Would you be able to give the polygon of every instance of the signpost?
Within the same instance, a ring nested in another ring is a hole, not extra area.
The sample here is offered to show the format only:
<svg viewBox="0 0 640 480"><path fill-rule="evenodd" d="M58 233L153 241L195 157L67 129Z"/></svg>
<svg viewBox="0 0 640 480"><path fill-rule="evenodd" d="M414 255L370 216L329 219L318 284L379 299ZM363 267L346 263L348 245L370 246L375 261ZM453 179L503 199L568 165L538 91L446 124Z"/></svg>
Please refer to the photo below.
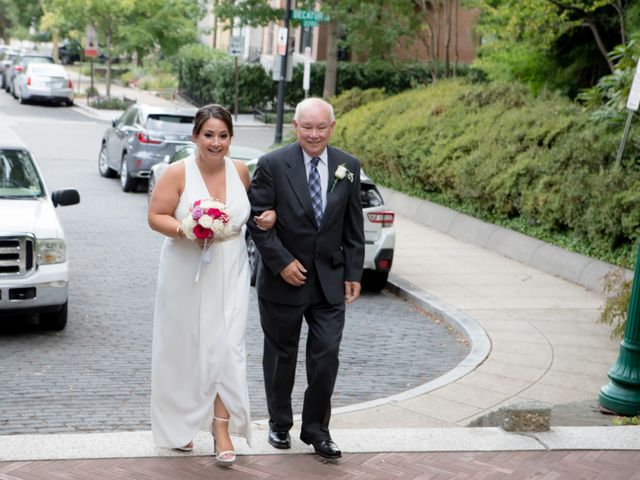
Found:
<svg viewBox="0 0 640 480"><path fill-rule="evenodd" d="M329 16L321 12L306 10L291 9L291 0L286 0L285 5L284 26L278 31L278 54L280 57L280 68L277 74L279 83L276 110L276 117L275 144L281 143L282 137L285 86L291 62L289 60L288 50L289 24L291 19L299 21L306 27L317 27L320 22L324 22L330 20ZM275 80L276 70L275 66L279 59L274 59L274 78Z"/></svg>
<svg viewBox="0 0 640 480"><path fill-rule="evenodd" d="M242 56L244 49L244 37L240 36L231 36L229 42L228 51L229 55L234 56L234 110L235 122L239 121L238 120L238 99L239 95L238 66L238 57Z"/></svg>
<svg viewBox="0 0 640 480"><path fill-rule="evenodd" d="M627 142L632 119L635 111L636 113L640 105L640 61L639 59L627 103L628 115L626 121L622 139L618 151L616 159L615 168L617 170L619 169L625 147Z"/></svg>
<svg viewBox="0 0 640 480"><path fill-rule="evenodd" d="M307 98L309 93L310 85L310 75L311 53L311 47L305 47L305 55L303 77L303 89L305 93L305 98Z"/></svg>
<svg viewBox="0 0 640 480"><path fill-rule="evenodd" d="M87 23L85 34L85 46L84 53L85 57L90 58L90 75L91 81L90 92L94 93L94 72L93 59L98 56L98 44L97 33L93 25Z"/></svg>

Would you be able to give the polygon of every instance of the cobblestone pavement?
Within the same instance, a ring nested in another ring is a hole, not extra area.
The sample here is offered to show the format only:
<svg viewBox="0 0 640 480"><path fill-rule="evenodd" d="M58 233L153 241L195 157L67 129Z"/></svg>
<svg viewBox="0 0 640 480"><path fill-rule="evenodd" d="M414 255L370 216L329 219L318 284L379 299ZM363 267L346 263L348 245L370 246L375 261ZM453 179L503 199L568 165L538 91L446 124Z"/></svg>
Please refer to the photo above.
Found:
<svg viewBox="0 0 640 480"><path fill-rule="evenodd" d="M11 116L11 125L35 153L50 189L73 186L81 192L81 205L57 209L67 237L71 268L69 323L63 332L42 331L35 322L1 320L0 329L0 434L140 430L149 429L148 413L153 301L161 237L148 228L146 220L147 199L144 193L126 194L121 191L117 180L99 177L97 166L99 139L107 124L89 120L72 110L49 109L38 106L22 106L20 117ZM468 346L443 326L426 317L413 306L388 293L366 295L348 309L334 406L342 406L391 395L427 382L453 368L467 353ZM262 340L254 291L251 301L247 340L249 385L253 418L264 418L266 410L262 380L261 362ZM306 375L299 365L297 386L294 392L294 410L299 413ZM0 121L10 118L5 112Z"/></svg>

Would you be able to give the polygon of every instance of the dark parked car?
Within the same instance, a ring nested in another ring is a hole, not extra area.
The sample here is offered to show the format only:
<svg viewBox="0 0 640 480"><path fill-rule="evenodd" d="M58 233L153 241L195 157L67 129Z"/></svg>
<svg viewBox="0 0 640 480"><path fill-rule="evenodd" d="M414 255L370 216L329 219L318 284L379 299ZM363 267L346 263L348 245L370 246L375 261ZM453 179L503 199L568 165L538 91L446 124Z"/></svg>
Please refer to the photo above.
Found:
<svg viewBox="0 0 640 480"><path fill-rule="evenodd" d="M58 54L61 64L69 65L83 60L84 56L84 50L82 45L77 40L65 40L58 46ZM97 58L98 61L103 63L107 61L107 57L104 53L100 52ZM117 63L116 58L113 63Z"/></svg>
<svg viewBox="0 0 640 480"><path fill-rule="evenodd" d="M58 56L62 64L69 65L73 63L82 59L83 48L79 42L72 40L65 40L59 45L58 50Z"/></svg>
<svg viewBox="0 0 640 480"><path fill-rule="evenodd" d="M1 88L6 89L8 86L8 79L9 71L14 59L18 54L15 50L7 49L0 53L0 84Z"/></svg>
<svg viewBox="0 0 640 480"><path fill-rule="evenodd" d="M140 181L145 181L149 178L152 166L162 161L166 155L172 155L181 146L191 143L193 123L197 108L177 109L134 104L125 111L122 116L112 122L112 126L106 130L101 142L98 164L100 174L105 177L120 176L121 187L124 192L134 191Z"/></svg>

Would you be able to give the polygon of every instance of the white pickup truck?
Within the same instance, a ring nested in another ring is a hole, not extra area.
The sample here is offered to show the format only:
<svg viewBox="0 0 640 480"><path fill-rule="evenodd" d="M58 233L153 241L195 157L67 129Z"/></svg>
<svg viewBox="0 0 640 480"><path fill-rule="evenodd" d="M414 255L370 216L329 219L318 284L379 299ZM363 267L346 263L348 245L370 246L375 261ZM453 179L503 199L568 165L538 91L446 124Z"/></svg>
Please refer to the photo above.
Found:
<svg viewBox="0 0 640 480"><path fill-rule="evenodd" d="M79 203L79 192L74 189L56 190L49 196L37 164L27 149L18 142L0 139L0 322L3 317L37 313L42 327L61 331L67 324L68 267L64 234L54 208L59 205L71 205Z"/></svg>

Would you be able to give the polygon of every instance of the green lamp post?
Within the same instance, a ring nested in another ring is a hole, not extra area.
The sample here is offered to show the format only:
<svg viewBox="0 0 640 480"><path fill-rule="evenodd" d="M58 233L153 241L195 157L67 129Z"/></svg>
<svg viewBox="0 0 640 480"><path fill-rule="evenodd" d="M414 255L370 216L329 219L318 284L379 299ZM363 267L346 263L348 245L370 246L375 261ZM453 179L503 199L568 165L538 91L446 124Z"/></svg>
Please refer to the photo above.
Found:
<svg viewBox="0 0 640 480"><path fill-rule="evenodd" d="M635 269L624 337L620 345L619 357L609 370L608 375L610 382L600 389L599 402L601 406L617 414L632 416L640 414L640 250L639 248Z"/></svg>

